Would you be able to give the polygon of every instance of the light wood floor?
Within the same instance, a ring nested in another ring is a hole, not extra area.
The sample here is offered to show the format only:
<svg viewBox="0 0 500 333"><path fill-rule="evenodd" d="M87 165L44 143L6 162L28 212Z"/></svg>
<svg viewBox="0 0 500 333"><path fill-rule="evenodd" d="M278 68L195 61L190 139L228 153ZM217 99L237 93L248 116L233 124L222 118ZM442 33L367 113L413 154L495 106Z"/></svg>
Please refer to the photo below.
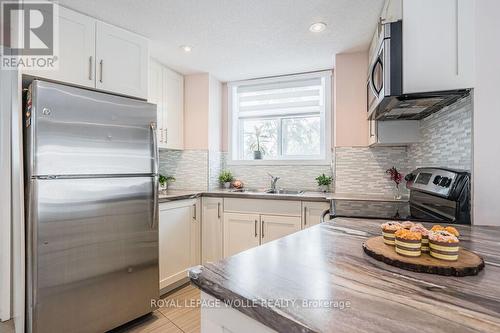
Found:
<svg viewBox="0 0 500 333"><path fill-rule="evenodd" d="M111 332L130 333L144 333L148 332L161 333L200 333L200 309L198 304L200 297L200 291L196 287L189 285L180 288L163 298L163 307L161 307L152 314L138 319L119 328Z"/></svg>
<svg viewBox="0 0 500 333"><path fill-rule="evenodd" d="M12 320L10 320L6 322L0 322L0 333L14 333L14 325Z"/></svg>

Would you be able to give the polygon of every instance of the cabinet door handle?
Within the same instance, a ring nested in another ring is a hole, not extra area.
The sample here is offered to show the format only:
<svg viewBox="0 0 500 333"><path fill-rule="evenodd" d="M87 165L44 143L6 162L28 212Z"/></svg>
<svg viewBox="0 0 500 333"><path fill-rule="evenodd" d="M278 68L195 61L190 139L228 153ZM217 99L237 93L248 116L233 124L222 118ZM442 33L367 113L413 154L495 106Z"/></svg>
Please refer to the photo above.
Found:
<svg viewBox="0 0 500 333"><path fill-rule="evenodd" d="M307 207L304 207L304 225L307 225Z"/></svg>
<svg viewBox="0 0 500 333"><path fill-rule="evenodd" d="M258 236L257 231L257 223L258 223L257 219L255 219L254 228L254 237L257 237Z"/></svg>
<svg viewBox="0 0 500 333"><path fill-rule="evenodd" d="M91 55L89 58L89 80L92 80L93 78L93 58Z"/></svg>
<svg viewBox="0 0 500 333"><path fill-rule="evenodd" d="M193 219L196 220L197 218L197 209L196 204L193 204Z"/></svg>
<svg viewBox="0 0 500 333"><path fill-rule="evenodd" d="M264 238L264 221L262 218L261 223L261 237Z"/></svg>
<svg viewBox="0 0 500 333"><path fill-rule="evenodd" d="M217 211L218 213L218 217L220 220L221 216L220 210L221 206L220 201L217 205L218 205Z"/></svg>
<svg viewBox="0 0 500 333"><path fill-rule="evenodd" d="M99 78L100 83L103 83L103 61L101 58L100 63L100 80Z"/></svg>
<svg viewBox="0 0 500 333"><path fill-rule="evenodd" d="M167 128L164 129L165 137L165 145L168 141L168 133Z"/></svg>

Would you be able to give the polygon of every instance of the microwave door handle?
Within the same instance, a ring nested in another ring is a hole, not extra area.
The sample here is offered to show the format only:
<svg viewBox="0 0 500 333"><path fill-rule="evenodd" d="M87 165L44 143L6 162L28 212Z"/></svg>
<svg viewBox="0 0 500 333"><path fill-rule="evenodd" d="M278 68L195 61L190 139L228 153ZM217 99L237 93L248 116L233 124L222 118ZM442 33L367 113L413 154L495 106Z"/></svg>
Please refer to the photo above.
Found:
<svg viewBox="0 0 500 333"><path fill-rule="evenodd" d="M369 84L371 90L374 95L378 98L378 95L375 88L374 83L374 75L375 67L377 63L376 61L372 66L370 71Z"/></svg>
<svg viewBox="0 0 500 333"><path fill-rule="evenodd" d="M383 69L383 65L379 57L378 57L373 66L372 67L370 79L370 85L373 92L376 97L379 98L379 95L382 89L382 87L379 89L378 90L375 86L374 80L375 70L378 64L380 63L380 65Z"/></svg>

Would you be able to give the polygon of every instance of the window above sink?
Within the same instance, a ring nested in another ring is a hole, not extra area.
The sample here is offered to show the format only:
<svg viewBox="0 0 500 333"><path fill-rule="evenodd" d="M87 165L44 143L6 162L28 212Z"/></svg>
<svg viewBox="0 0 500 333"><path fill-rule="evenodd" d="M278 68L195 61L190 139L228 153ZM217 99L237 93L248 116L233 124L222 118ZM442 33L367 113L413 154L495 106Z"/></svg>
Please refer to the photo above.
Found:
<svg viewBox="0 0 500 333"><path fill-rule="evenodd" d="M284 164L329 165L331 161L331 70L311 73L282 76L278 77L232 82L228 84L229 140L229 157L228 164L250 164L263 165Z"/></svg>

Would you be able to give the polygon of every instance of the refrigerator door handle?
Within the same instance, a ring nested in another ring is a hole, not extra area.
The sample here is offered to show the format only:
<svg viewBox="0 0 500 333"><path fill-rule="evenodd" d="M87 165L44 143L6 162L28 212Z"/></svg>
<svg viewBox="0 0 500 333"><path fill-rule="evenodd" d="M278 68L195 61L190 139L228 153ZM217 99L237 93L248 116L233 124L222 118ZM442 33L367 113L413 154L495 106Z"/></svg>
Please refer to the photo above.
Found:
<svg viewBox="0 0 500 333"><path fill-rule="evenodd" d="M154 229L157 221L159 219L158 214L158 185L159 180L158 171L158 161L159 157L158 148L157 136L156 127L156 123L151 121L150 125L152 136L152 145L154 159L153 164L154 181L153 182L153 214L151 228Z"/></svg>

